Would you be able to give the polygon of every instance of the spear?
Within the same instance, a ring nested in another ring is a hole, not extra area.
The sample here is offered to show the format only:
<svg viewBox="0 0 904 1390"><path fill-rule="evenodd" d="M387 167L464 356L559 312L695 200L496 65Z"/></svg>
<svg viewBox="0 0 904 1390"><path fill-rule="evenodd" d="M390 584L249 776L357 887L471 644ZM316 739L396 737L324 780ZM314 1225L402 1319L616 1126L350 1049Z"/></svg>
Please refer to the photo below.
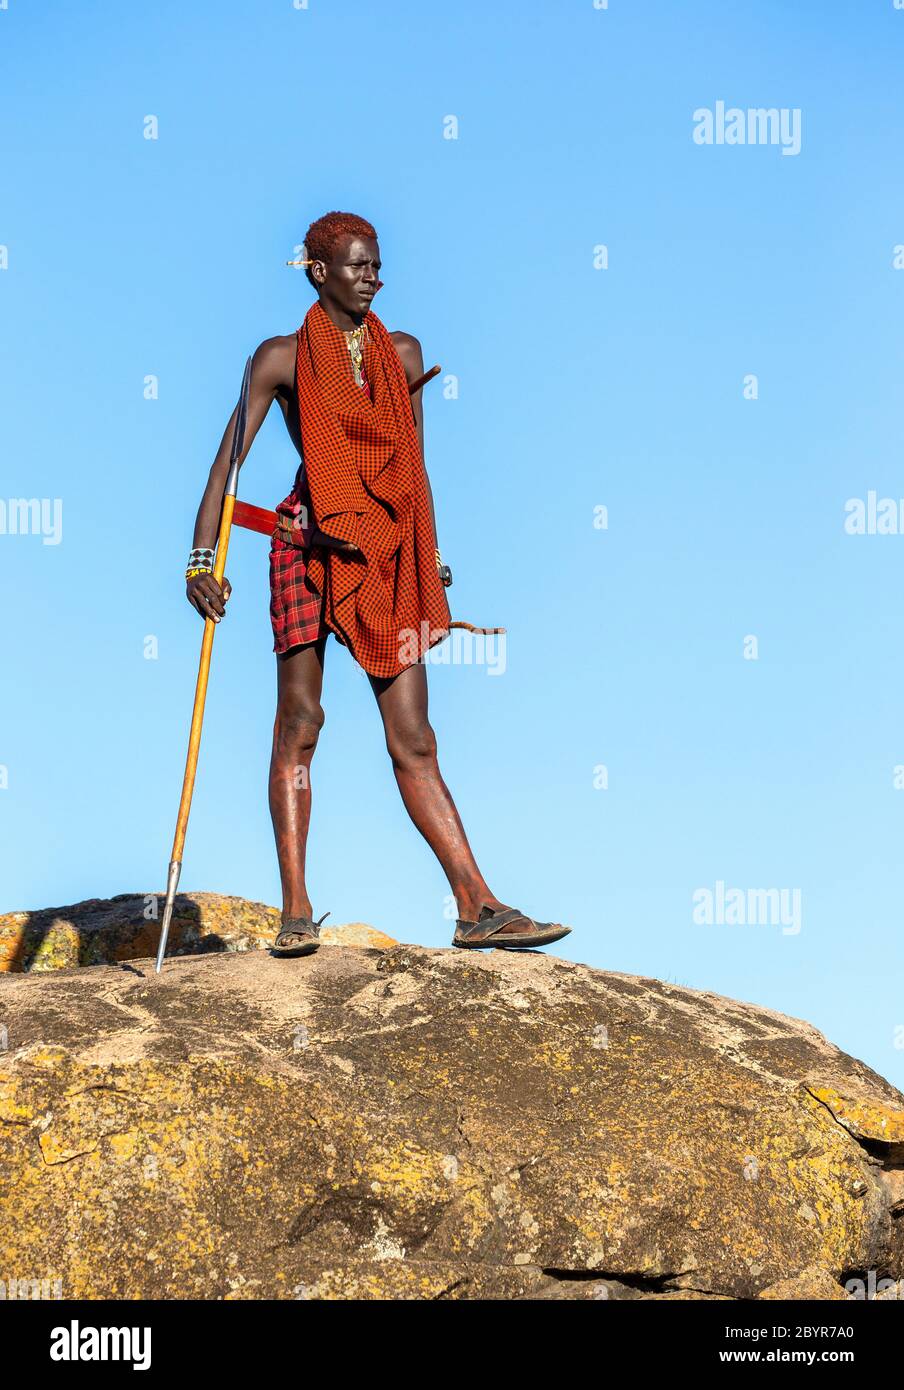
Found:
<svg viewBox="0 0 904 1390"><path fill-rule="evenodd" d="M196 774L213 642L216 624L210 616L205 621L182 791L167 879L166 899L156 960L156 973L161 972L182 864L182 857ZM238 475L243 449L248 407L252 365L250 356L246 362L235 420L230 456L230 466L225 485L213 576L222 587L236 499Z"/></svg>

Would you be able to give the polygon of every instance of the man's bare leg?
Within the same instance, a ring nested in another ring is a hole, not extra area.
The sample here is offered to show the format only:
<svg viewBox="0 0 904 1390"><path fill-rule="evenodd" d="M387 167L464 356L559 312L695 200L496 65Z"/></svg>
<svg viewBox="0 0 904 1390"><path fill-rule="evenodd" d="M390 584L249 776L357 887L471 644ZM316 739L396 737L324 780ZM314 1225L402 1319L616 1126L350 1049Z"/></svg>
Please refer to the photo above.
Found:
<svg viewBox="0 0 904 1390"><path fill-rule="evenodd" d="M370 677L383 721L387 745L403 801L413 822L430 845L442 865L456 902L460 918L475 922L484 907L499 911L506 907L490 890L476 862L456 808L438 767L436 739L428 718L427 668L421 663L409 667L391 681ZM521 918L500 929L499 935L524 933L525 921Z"/></svg>
<svg viewBox="0 0 904 1390"><path fill-rule="evenodd" d="M305 880L306 847L311 808L310 767L324 718L320 701L326 638L318 642L294 648L277 657L278 702L274 730L269 782L269 801L275 836L282 884L284 922L292 918L313 916Z"/></svg>

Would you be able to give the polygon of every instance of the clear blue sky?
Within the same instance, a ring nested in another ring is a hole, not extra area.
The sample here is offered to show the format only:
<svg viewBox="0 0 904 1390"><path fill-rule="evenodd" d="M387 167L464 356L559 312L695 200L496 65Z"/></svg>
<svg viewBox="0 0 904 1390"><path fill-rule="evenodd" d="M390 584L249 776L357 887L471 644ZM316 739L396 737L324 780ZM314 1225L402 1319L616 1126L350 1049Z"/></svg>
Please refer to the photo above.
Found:
<svg viewBox="0 0 904 1390"><path fill-rule="evenodd" d="M893 270L894 245L904 242L902 59L904 16L889 0L702 0L691 6L656 0L500 0L443 5L345 0L124 4L10 1L0 13L1 235L9 267L0 273L2 472L0 496L62 499L62 542L0 534L4 603L0 910L34 908L164 886L202 626L185 601L181 577L205 474L238 390L244 358L262 338L297 328L311 300L303 276L284 267L312 218L333 207L362 212L379 227L385 270L377 312L459 380L459 399L427 394L427 454L456 615L509 628L505 675L457 665L431 669L431 706L445 774L494 891L530 911L574 924L561 954L596 965L678 981L800 1015L904 1085L903 793L893 786L904 752L901 572L904 537L845 535L846 499L902 495L902 273ZM444 879L398 802L368 683L334 642L327 651L326 726L315 764L310 880L316 909L432 946L449 942ZM236 533L228 570L236 591L215 645L210 700L181 886L279 902L265 789L275 687L264 537ZM693 112L716 105L801 109L802 148L695 144ZM717 884L801 890L801 928L695 924L691 895ZM271 507L287 492L296 465L280 420L266 421L241 478L244 498ZM459 139L442 138L447 115L459 119ZM144 399L146 376L159 378L159 400ZM744 399L746 375L757 375L759 399ZM746 636L758 638L758 660L743 659ZM609 270L594 268L596 246L608 247ZM159 139L144 139L146 116L158 118Z"/></svg>

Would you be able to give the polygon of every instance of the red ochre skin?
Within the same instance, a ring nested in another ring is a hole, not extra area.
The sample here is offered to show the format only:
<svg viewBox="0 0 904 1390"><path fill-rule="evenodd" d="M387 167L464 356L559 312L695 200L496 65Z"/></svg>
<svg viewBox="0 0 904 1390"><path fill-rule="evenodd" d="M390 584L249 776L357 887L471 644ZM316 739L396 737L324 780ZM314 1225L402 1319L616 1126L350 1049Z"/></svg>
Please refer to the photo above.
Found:
<svg viewBox="0 0 904 1390"><path fill-rule="evenodd" d="M507 906L492 893L476 862L455 805L438 767L436 737L429 721L426 666L418 662L388 681L369 677L382 719L387 747L405 808L443 867L461 919L476 920L482 908L500 909ZM281 875L284 919L314 916L305 878L306 843L311 813L311 765L324 717L321 699L324 666L325 638L277 656L278 695L269 780L269 800ZM349 331L360 324L378 288L381 263L377 240L348 236L339 242L330 261L315 261L310 268L322 308L338 328ZM282 412L290 438L301 456L301 437L296 388L296 333L264 340L255 352L242 463L274 400ZM233 428L231 417L212 466L196 522L193 546L215 546ZM202 617L222 621L232 586L225 579L222 590L210 574L188 581L186 596ZM408 333L390 334L410 384L424 373L421 343ZM423 415L420 391L412 400L420 446L423 454ZM499 932L522 934L528 925L519 918ZM331 538L316 530L311 544L331 544Z"/></svg>

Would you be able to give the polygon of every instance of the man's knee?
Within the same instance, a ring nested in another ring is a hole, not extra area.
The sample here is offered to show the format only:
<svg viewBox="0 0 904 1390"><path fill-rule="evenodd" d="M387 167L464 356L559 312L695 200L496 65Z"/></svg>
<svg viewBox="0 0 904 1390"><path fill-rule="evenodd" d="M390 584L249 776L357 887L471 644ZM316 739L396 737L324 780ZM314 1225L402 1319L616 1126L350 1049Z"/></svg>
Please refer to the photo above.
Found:
<svg viewBox="0 0 904 1390"><path fill-rule="evenodd" d="M436 758L437 748L436 738L431 725L427 721L406 726L400 729L387 731L387 748L394 764L401 765L430 761Z"/></svg>
<svg viewBox="0 0 904 1390"><path fill-rule="evenodd" d="M297 692L284 692L279 698L276 717L275 738L280 746L297 751L314 748L325 720L325 714L319 702Z"/></svg>

